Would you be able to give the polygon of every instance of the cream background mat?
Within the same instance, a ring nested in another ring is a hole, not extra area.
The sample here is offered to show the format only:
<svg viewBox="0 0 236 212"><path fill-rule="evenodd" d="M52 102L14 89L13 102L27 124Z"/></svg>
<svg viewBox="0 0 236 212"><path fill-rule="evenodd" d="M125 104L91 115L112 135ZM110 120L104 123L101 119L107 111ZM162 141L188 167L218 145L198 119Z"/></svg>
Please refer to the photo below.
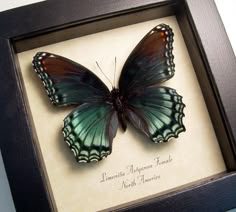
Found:
<svg viewBox="0 0 236 212"><path fill-rule="evenodd" d="M98 33L35 49L18 54L19 61L32 116L47 173L56 204L59 212L92 211L104 209L160 193L194 181L208 177L226 170L218 143L191 61L175 17L171 16ZM171 26L175 35L174 38L173 51L176 68L175 77L161 84L176 89L179 94L183 96L183 101L186 105L184 123L187 131L180 134L178 138L162 144L155 144L140 134L128 124L128 130L124 133L119 129L113 141L113 152L105 159L97 163L85 164L77 164L73 155L64 141L61 131L64 118L72 111L73 107L56 107L52 105L41 82L32 67L31 62L34 55L39 51L46 51L66 57L79 63L91 70L102 79L111 90L111 85L101 73L95 63L96 60L112 82L115 67L113 58L117 57L116 83L118 80L122 67L128 56L136 45L152 28L160 23L164 23Z"/></svg>

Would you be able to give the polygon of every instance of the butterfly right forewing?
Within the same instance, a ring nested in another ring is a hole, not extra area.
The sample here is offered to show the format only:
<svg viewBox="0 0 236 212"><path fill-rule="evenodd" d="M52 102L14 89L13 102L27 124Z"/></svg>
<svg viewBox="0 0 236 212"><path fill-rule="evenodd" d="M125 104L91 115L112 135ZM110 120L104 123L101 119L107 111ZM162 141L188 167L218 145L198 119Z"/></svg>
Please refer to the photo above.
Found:
<svg viewBox="0 0 236 212"><path fill-rule="evenodd" d="M131 53L126 61L122 70L121 75L119 81L119 89L122 96L126 97L135 92L146 87L158 84L167 80L173 77L175 71L174 67L175 67L173 59L175 58L172 53L173 47L173 37L174 35L172 29L168 25L164 24L160 24L155 27L148 33L144 37L137 45Z"/></svg>

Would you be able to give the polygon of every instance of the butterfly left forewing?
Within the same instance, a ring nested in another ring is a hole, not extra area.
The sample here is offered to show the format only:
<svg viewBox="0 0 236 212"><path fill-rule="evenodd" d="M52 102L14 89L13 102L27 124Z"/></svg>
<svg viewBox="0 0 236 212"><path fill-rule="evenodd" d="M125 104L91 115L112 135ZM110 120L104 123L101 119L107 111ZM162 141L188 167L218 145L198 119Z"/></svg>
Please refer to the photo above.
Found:
<svg viewBox="0 0 236 212"><path fill-rule="evenodd" d="M152 141L156 143L169 141L172 138L176 138L181 132L186 131L182 120L184 116L183 110L185 106L182 101L182 97L177 94L175 90L167 87L150 87L146 88L130 98L127 103L127 107L126 114L129 121L139 130L149 137Z"/></svg>
<svg viewBox="0 0 236 212"><path fill-rule="evenodd" d="M118 120L117 115L111 105L105 102L103 103L86 103L81 105L69 114L64 120L63 134L65 140L74 154L77 161L80 162L88 162L97 161L101 160L111 154L112 148L112 141L116 134L118 126Z"/></svg>
<svg viewBox="0 0 236 212"><path fill-rule="evenodd" d="M90 102L103 101L104 98L110 94L109 90L103 82L94 74L89 70L83 66L68 59L58 55L46 52L38 52L33 59L33 66L36 72L43 83L51 102L55 105L61 106L77 104L81 104L86 102Z"/></svg>

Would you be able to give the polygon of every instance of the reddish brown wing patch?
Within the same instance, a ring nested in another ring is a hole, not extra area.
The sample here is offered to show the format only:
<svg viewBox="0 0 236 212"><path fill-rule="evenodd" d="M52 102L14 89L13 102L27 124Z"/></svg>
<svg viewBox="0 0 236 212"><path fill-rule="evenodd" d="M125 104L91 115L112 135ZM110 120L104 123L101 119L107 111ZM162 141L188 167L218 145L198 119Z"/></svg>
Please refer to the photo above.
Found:
<svg viewBox="0 0 236 212"><path fill-rule="evenodd" d="M174 64L173 59L174 57L172 53L173 47L172 45L173 41L173 31L168 25L164 24L160 24L152 29L138 44L134 49L128 58L123 68L120 78L119 83L119 87L121 94L125 96L129 96L129 93L132 93L144 88L145 87L152 86L167 80L171 78L174 74Z"/></svg>
<svg viewBox="0 0 236 212"><path fill-rule="evenodd" d="M45 52L38 52L33 59L33 66L39 77L42 81L49 97L53 104L58 105L62 105L81 104L86 102L97 101L102 101L106 96L110 94L109 90L103 82L94 74L85 67L66 58L53 54Z"/></svg>

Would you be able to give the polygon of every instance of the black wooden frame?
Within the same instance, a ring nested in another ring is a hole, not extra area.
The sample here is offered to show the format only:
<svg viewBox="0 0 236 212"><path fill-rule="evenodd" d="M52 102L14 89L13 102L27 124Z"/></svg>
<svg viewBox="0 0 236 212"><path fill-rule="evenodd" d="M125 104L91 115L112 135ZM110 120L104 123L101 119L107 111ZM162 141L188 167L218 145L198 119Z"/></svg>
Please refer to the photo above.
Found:
<svg viewBox="0 0 236 212"><path fill-rule="evenodd" d="M127 206L122 206L112 210L159 211L224 211L236 207L236 142L236 94L235 90L236 70L236 60L216 7L214 0L130 0L93 0L89 1L85 0L56 1L49 0L43 2L7 11L0 13L0 104L1 108L0 125L0 146L14 201L17 211L38 211L43 212L56 210L47 180L43 165L40 161L40 154L36 147L36 136L30 120L30 114L25 95L17 59L17 53L33 48L92 33L147 20L172 15L176 16L187 46L201 86L216 133L218 137L227 168L227 172L183 189L154 198Z"/></svg>

